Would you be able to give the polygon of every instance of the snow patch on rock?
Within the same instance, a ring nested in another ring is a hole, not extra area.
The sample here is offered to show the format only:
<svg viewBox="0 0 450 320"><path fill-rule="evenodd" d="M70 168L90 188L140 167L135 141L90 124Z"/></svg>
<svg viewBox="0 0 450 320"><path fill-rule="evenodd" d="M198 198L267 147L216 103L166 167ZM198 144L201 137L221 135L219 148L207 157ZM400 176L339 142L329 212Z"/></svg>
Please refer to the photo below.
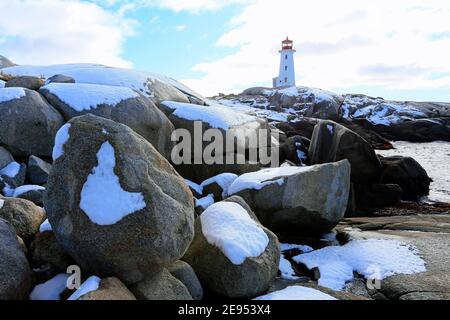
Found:
<svg viewBox="0 0 450 320"><path fill-rule="evenodd" d="M127 87L123 87L91 84L84 84L50 83L42 88L47 90L52 94L56 96L67 105L78 112L94 109L101 105L115 106L125 100L139 97L138 93Z"/></svg>
<svg viewBox="0 0 450 320"><path fill-rule="evenodd" d="M259 297L253 300L337 300L337 299L327 294L315 289L306 287L298 286L291 286L282 290L276 291L266 295Z"/></svg>
<svg viewBox="0 0 450 320"><path fill-rule="evenodd" d="M334 290L342 290L345 286L345 284L353 279L353 272L356 272L368 278L376 280L382 280L390 276L397 274L410 274L426 272L425 262L418 255L417 251L414 247L394 240L376 239L370 239L368 240L354 240L343 246L333 246L300 255L294 257L294 261L305 264L310 269L317 267L320 269L321 277L318 284L324 287L330 288Z"/></svg>
<svg viewBox="0 0 450 320"><path fill-rule="evenodd" d="M192 104L169 101L165 101L161 104L175 111L172 114L180 118L195 121L200 121L208 123L213 128L227 130L234 126L242 125L256 120L257 118L246 114L235 112L226 107L218 105L210 106L201 106Z"/></svg>
<svg viewBox="0 0 450 320"><path fill-rule="evenodd" d="M241 205L231 202L221 202L212 205L200 216L202 231L208 243L219 248L228 259L235 265L241 265L248 258L260 256L266 249L269 243L269 238L261 227L251 218L246 210Z"/></svg>
<svg viewBox="0 0 450 320"><path fill-rule="evenodd" d="M0 88L0 103L7 102L13 100L19 99L26 96L26 91L22 88L17 87L14 87L10 88Z"/></svg>
<svg viewBox="0 0 450 320"><path fill-rule="evenodd" d="M71 125L70 123L67 123L61 127L57 133L55 139L55 143L52 154L53 161L55 161L61 157L64 153L64 146L70 138L69 132Z"/></svg>
<svg viewBox="0 0 450 320"><path fill-rule="evenodd" d="M84 211L91 221L99 225L111 225L118 222L127 216L146 207L143 194L124 191L120 184L119 178L114 172L116 161L113 146L108 142L104 142L97 154L98 166L93 169L82 189L81 193L80 208Z"/></svg>
<svg viewBox="0 0 450 320"><path fill-rule="evenodd" d="M206 180L201 184L202 189L211 184L216 183L221 187L223 191L222 194L222 198L226 197L229 186L238 178L238 175L231 173L224 173Z"/></svg>
<svg viewBox="0 0 450 320"><path fill-rule="evenodd" d="M46 301L61 300L60 295L67 287L67 281L70 275L66 274L58 274L58 275L44 283L37 285L33 290L30 295L30 300L41 300Z"/></svg>
<svg viewBox="0 0 450 320"><path fill-rule="evenodd" d="M8 177L12 178L16 177L19 173L20 172L21 166L19 163L15 162L11 162L5 167L0 170L0 175L8 176Z"/></svg>
<svg viewBox="0 0 450 320"><path fill-rule="evenodd" d="M44 187L37 185L24 185L19 187L14 190L13 197L17 198L18 197L28 192L33 191L42 191L46 190L45 187Z"/></svg>
<svg viewBox="0 0 450 320"><path fill-rule="evenodd" d="M310 170L311 167L307 167L285 166L286 167L272 168L265 169L255 172L247 173L238 177L230 186L228 190L228 195L232 195L237 193L243 190L250 189L260 190L269 185L276 184L280 185L280 186L284 184L284 178L293 175Z"/></svg>
<svg viewBox="0 0 450 320"><path fill-rule="evenodd" d="M188 186L199 194L202 195L203 193L203 188L198 184L187 179L184 179Z"/></svg>
<svg viewBox="0 0 450 320"><path fill-rule="evenodd" d="M53 230L51 225L48 219L47 219L40 225L39 232L42 233L47 231L51 231Z"/></svg>
<svg viewBox="0 0 450 320"><path fill-rule="evenodd" d="M80 288L73 293L68 299L69 300L77 300L84 295L88 294L90 292L96 291L99 287L101 279L96 276L92 276L86 280L80 287Z"/></svg>
<svg viewBox="0 0 450 320"><path fill-rule="evenodd" d="M209 195L200 199L195 199L196 207L201 207L205 210L213 204L214 204L214 195L212 194Z"/></svg>

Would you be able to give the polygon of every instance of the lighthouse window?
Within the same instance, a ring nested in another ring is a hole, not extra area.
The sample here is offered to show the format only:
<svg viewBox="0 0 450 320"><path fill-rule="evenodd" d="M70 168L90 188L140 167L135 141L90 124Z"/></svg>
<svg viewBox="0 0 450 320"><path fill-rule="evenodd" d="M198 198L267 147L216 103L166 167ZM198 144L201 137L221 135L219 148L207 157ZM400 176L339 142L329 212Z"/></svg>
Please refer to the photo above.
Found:
<svg viewBox="0 0 450 320"><path fill-rule="evenodd" d="M288 55L286 53L285 57L286 61L288 59Z"/></svg>
<svg viewBox="0 0 450 320"><path fill-rule="evenodd" d="M285 83L287 83L287 77L285 77Z"/></svg>
<svg viewBox="0 0 450 320"><path fill-rule="evenodd" d="M287 71L288 67L286 65L285 67L285 71Z"/></svg>

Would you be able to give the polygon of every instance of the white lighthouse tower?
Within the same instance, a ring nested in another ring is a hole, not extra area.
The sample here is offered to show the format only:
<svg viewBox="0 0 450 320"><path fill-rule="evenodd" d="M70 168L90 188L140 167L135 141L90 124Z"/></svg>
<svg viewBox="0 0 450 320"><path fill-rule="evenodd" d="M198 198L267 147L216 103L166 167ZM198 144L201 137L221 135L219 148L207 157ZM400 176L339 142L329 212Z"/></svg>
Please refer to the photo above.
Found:
<svg viewBox="0 0 450 320"><path fill-rule="evenodd" d="M279 76L273 79L273 88L285 87L289 87L296 86L295 76L294 61L294 54L296 51L293 47L293 41L288 39L287 36L286 40L282 41L282 50L279 51L281 55L281 60L280 65Z"/></svg>

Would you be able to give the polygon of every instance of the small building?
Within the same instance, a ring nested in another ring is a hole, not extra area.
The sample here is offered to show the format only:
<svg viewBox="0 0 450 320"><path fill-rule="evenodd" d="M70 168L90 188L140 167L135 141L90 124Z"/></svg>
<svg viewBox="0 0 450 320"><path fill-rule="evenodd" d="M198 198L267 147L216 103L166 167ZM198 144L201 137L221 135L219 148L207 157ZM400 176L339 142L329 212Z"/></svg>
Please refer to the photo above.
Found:
<svg viewBox="0 0 450 320"><path fill-rule="evenodd" d="M294 61L294 54L296 51L293 47L293 41L287 37L286 40L282 41L282 50L279 51L281 58L279 73L278 77L273 78L273 88L285 87L289 87L296 86L295 76Z"/></svg>

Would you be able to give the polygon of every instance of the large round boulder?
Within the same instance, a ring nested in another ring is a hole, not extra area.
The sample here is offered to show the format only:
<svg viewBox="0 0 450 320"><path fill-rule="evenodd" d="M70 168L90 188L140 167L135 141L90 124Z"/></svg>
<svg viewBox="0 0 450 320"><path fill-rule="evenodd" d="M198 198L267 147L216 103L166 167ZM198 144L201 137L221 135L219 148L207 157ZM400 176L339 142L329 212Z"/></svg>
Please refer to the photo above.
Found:
<svg viewBox="0 0 450 320"><path fill-rule="evenodd" d="M140 300L193 300L193 299L189 291L183 283L171 274L166 268L150 276L149 276L142 281L130 287L131 292Z"/></svg>
<svg viewBox="0 0 450 320"><path fill-rule="evenodd" d="M0 218L1 218L9 222L19 236L26 242L30 241L39 230L40 225L42 224L46 216L45 211L28 200L15 198L5 198L0 195Z"/></svg>
<svg viewBox="0 0 450 320"><path fill-rule="evenodd" d="M198 183L220 174L228 172L229 173L241 174L257 170L262 166L257 162L260 149L271 146L271 139L270 128L267 121L248 115L236 112L226 107L217 105L205 106L168 101L164 101L158 105L166 114L177 130L176 137L179 143L172 154L172 161L177 165L176 169L186 178ZM211 139L205 138L213 132Z"/></svg>
<svg viewBox="0 0 450 320"><path fill-rule="evenodd" d="M257 172L245 174L236 179L228 189L228 195L239 195L244 199L256 214L263 225L276 233L284 241L293 241L290 235L316 235L330 231L344 216L349 196L350 184L350 163L346 160L335 163L305 167L288 166L277 168L268 168Z"/></svg>
<svg viewBox="0 0 450 320"><path fill-rule="evenodd" d="M54 107L58 109L67 121L75 117L87 114L92 114L119 122L128 126L147 140L163 155L168 159L170 155L173 145L171 138L174 127L162 111L159 110L151 100L127 87L118 87L102 85L88 84L52 83L42 87L40 91ZM82 95L83 99L78 98Z"/></svg>
<svg viewBox="0 0 450 320"><path fill-rule="evenodd" d="M320 164L334 162L346 159L351 163L351 181L355 183L364 184L372 184L380 181L382 169L382 165L371 145L359 135L343 126L331 121L321 121L315 128L313 134L309 150L309 156L311 164Z"/></svg>
<svg viewBox="0 0 450 320"><path fill-rule="evenodd" d="M416 200L429 194L430 188L430 184L432 180L428 175L425 169L415 160L409 157L395 156L391 157L380 157L383 166L382 183L389 184L398 184L403 191L403 199L410 200Z"/></svg>
<svg viewBox="0 0 450 320"><path fill-rule="evenodd" d="M232 197L211 206L195 221L195 238L183 259L191 265L205 288L218 295L233 298L253 298L265 292L277 275L280 256L280 247L277 237L270 231L261 225L252 211L241 197Z"/></svg>
<svg viewBox="0 0 450 320"><path fill-rule="evenodd" d="M134 283L170 264L182 257L193 237L194 207L192 195L184 181L150 143L126 126L94 115L86 115L73 119L59 131L55 148L54 157L55 161L47 185L48 194L45 204L48 217L59 243L84 269L100 276L117 276L126 283Z"/></svg>
<svg viewBox="0 0 450 320"><path fill-rule="evenodd" d="M14 229L4 220L0 218L0 296L0 300L21 300L27 298L31 287L31 270L22 247L19 243Z"/></svg>
<svg viewBox="0 0 450 320"><path fill-rule="evenodd" d="M22 88L2 88L0 91L0 144L4 146L16 156L27 156L32 154L37 156L50 157L56 133L64 122L63 117L37 92Z"/></svg>

